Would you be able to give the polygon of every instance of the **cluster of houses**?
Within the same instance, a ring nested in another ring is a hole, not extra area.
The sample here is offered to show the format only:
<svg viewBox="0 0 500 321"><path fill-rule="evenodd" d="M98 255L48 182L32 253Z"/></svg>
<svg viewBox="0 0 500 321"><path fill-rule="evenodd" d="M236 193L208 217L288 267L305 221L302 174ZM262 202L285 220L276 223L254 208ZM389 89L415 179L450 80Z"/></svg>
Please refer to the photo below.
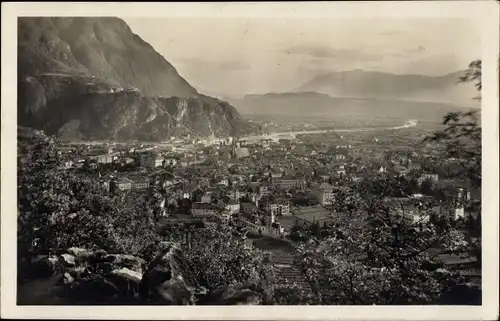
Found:
<svg viewBox="0 0 500 321"><path fill-rule="evenodd" d="M295 226L327 225L336 221L335 204L342 203L346 187L345 181L355 181L367 175L409 175L412 171L418 173L417 180L420 185L426 181L439 182L441 178L436 173L420 170L419 154L402 152L393 154L385 158L377 152L366 152L341 140L325 144L310 144L299 141L264 139L258 142L231 139L198 141L193 148L186 148L180 139L178 147L168 147L162 152L150 146L118 147L112 146L79 152L68 158L66 168L78 167L89 159L97 171L111 163L136 164L135 169L101 175L99 179L103 187L110 192L154 192L160 212L160 225L172 227L181 234L183 244L193 247L192 229L208 224L209 218L216 217L243 235L250 234L288 240ZM428 196L420 195L401 198L389 198L385 200L393 215L414 223L428 221L431 213L458 218L467 216L465 204L472 198L467 188L457 190L456 204L441 205L422 210ZM307 284L294 265L292 255L273 251L268 253L268 261L278 272L280 282L291 282ZM301 195L306 195L316 201L299 205L295 200ZM247 237L239 237L245 246L252 247L252 242ZM172 145L179 139L172 137Z"/></svg>
<svg viewBox="0 0 500 321"><path fill-rule="evenodd" d="M138 168L135 172L114 173L101 178L102 185L110 191L145 191L153 188L161 190L164 198L165 215L179 214L172 209L179 207L179 200L189 200L189 211L179 213L196 217L219 216L224 220L241 226L254 233L282 237L287 235L293 225L325 222L332 219L331 207L337 201L343 178L355 180L364 175L366 170L385 175L391 170L403 175L418 167L417 154L394 153L387 161L382 160L369 170L370 163L356 161L356 148L342 141L332 144L307 144L297 141L264 139L258 142L250 142L231 138L208 144L198 143L197 147L191 150L178 148L174 154L173 147L162 153L149 146L138 146L124 150L111 146L85 153L80 153L77 158L91 160L98 168L100 164L137 162ZM309 193L318 204L298 207L292 204L292 198L297 193ZM438 182L440 177L434 173L422 172L418 180L419 185L427 180ZM454 208L454 217L465 216L464 206ZM68 160L68 168L82 162L77 159ZM410 210L403 214L416 220Z"/></svg>

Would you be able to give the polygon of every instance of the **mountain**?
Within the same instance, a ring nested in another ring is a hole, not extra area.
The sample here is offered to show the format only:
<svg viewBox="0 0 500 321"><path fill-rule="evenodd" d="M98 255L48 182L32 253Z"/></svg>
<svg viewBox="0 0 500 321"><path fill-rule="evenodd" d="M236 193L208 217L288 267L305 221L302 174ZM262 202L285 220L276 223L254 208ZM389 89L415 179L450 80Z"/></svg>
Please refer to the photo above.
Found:
<svg viewBox="0 0 500 321"><path fill-rule="evenodd" d="M338 72L332 72L314 77L293 91L295 92L312 91L327 94L333 97L392 99L416 101L435 102L443 102L469 106L480 105L473 99L477 94L476 89L471 84L465 83L458 83L459 78L464 72L458 72L452 73L442 76L433 76L409 74L396 74L358 70Z"/></svg>
<svg viewBox="0 0 500 321"><path fill-rule="evenodd" d="M137 139L162 140L170 136L188 133L201 136L212 135L227 135L259 131L256 125L243 120L234 107L223 101L201 94L179 75L175 68L150 45L133 32L122 19L110 17L86 18L30 18L18 18L18 119L19 125L42 129L48 134L56 134L67 139Z"/></svg>
<svg viewBox="0 0 500 321"><path fill-rule="evenodd" d="M229 98L228 101L237 108L240 113L250 115L277 115L284 114L302 116L306 110L309 111L313 109L315 113L329 113L333 111L333 98L326 94L322 94L314 92L288 92L285 93L250 94L238 99L233 99Z"/></svg>
<svg viewBox="0 0 500 321"><path fill-rule="evenodd" d="M368 121L377 118L402 120L417 119L424 121L441 121L443 116L449 111L460 110L466 108L448 103L407 101L392 99L358 98L344 98L332 97L326 94L311 92L295 92L291 93L270 93L260 95L256 94L248 95L241 99L228 100L241 114L251 116L286 117L308 119L313 118L344 121L359 120Z"/></svg>
<svg viewBox="0 0 500 321"><path fill-rule="evenodd" d="M204 88L200 86L196 85L194 86L199 94L201 94L216 98L221 100L228 101L232 99L236 99L240 97L238 96L236 96L230 95L216 91Z"/></svg>

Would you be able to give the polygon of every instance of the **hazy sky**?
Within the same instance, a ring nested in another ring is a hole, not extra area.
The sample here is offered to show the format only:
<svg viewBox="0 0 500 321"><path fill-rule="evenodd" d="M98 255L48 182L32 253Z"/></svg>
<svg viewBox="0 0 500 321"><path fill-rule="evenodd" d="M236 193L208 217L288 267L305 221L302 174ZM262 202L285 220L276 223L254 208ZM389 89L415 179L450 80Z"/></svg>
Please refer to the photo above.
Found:
<svg viewBox="0 0 500 321"><path fill-rule="evenodd" d="M124 18L134 32L148 42L173 65L185 79L202 92L232 96L251 93L282 92L292 90L316 75L334 71L357 69L402 73L440 75L466 68L470 61L481 57L479 32L468 20L436 19L324 19L214 18Z"/></svg>

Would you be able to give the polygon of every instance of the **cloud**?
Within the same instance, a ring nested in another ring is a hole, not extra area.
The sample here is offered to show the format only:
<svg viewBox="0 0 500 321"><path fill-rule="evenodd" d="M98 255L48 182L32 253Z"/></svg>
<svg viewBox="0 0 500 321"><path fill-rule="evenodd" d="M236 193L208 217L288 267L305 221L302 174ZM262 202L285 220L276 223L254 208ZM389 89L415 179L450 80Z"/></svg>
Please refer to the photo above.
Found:
<svg viewBox="0 0 500 321"><path fill-rule="evenodd" d="M389 31L384 31L379 33L379 35L386 36L391 36L403 34L402 33L401 31L391 30L387 30Z"/></svg>
<svg viewBox="0 0 500 321"><path fill-rule="evenodd" d="M410 49L406 51L407 53L412 54L418 54L425 53L427 50L427 48L421 45L414 48Z"/></svg>
<svg viewBox="0 0 500 321"><path fill-rule="evenodd" d="M346 57L357 56L361 53L355 50L345 49L337 49L322 45L302 45L300 46L296 46L288 48L284 50L282 50L288 54L297 55L303 55L310 56L316 58L329 58Z"/></svg>
<svg viewBox="0 0 500 321"><path fill-rule="evenodd" d="M382 50L369 50L368 48L352 49L333 48L325 45L302 45L298 46L290 47L280 50L284 53L290 55L300 55L311 58L318 59L334 59L340 62L368 62L379 61L388 57L403 57L408 53L398 52L389 52Z"/></svg>
<svg viewBox="0 0 500 321"><path fill-rule="evenodd" d="M219 61L202 59L198 58L183 58L178 62L183 65L188 65L196 68L211 69L211 70L215 69L219 70L228 71L245 70L250 68L250 64L248 62L241 60L223 60Z"/></svg>

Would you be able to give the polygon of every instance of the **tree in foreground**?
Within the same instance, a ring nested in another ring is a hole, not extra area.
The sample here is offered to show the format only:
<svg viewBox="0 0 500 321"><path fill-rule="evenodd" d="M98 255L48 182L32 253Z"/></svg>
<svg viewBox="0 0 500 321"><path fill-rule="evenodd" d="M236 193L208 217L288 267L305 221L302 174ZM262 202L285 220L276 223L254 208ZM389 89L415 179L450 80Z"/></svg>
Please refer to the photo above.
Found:
<svg viewBox="0 0 500 321"><path fill-rule="evenodd" d="M109 253L128 254L144 259L147 267L153 260L161 251L162 238L156 231L155 213L157 209L147 194L124 194L119 191L111 194L100 187L99 183L95 178L78 176L68 171L60 170L62 161L57 151L57 142L41 134L34 138L22 153L19 160L18 173L19 198L18 203L18 259L27 261L40 255L46 256L67 253L69 248L76 247L91 251L103 250ZM271 302L271 281L272 273L262 261L262 254L255 250L249 249L233 238L228 227L220 221L208 222L206 228L196 230L191 243L199 245L181 250L188 263L177 272L186 277L194 276L195 283L200 284L217 298L217 291L222 289L220 294L225 296L228 287L243 288L235 293L259 292L266 302ZM71 283L85 285L90 281L103 280L103 275L95 274ZM179 243L184 235L182 231L171 231L165 237ZM111 300L100 295L101 300ZM92 297L92 292L87 299Z"/></svg>
<svg viewBox="0 0 500 321"><path fill-rule="evenodd" d="M37 255L59 255L71 247L81 247L89 249L100 249L117 253L139 254L151 243L159 240L154 231L154 221L151 211L141 198L133 195L126 197L121 192L111 196L95 178L77 175L69 171L61 170L62 160L57 150L57 142L42 134L33 138L20 155L18 166L18 258L28 259Z"/></svg>
<svg viewBox="0 0 500 321"><path fill-rule="evenodd" d="M329 233L333 236L320 241L313 240L301 246L300 251L302 255L302 268L313 285L322 304L429 304L435 301L444 290L460 282L460 276L444 270L437 270L439 266L432 253L433 249L453 249L463 242L462 238L450 229L445 229L439 234L433 225L424 218L431 215L432 204L423 204L421 209L425 214L420 221L408 221L399 213L394 213L394 207L377 198L371 198L358 211L349 213L345 212L336 214L336 223Z"/></svg>
<svg viewBox="0 0 500 321"><path fill-rule="evenodd" d="M445 153L444 157L453 160L460 165L457 177L458 178L467 180L470 190L480 190L482 181L482 150L481 137L480 110L473 110L466 112L453 112L446 115L443 120L444 129L427 138L426 141L438 142L445 145ZM462 249L465 253L476 257L480 265L481 259L481 201L470 198L464 197L459 201L468 214L464 222L464 227L467 234L467 248ZM476 60L471 63L466 71L464 76L460 78L460 82L473 82L479 93L475 99L481 99L482 82L481 71L482 65L481 60Z"/></svg>

